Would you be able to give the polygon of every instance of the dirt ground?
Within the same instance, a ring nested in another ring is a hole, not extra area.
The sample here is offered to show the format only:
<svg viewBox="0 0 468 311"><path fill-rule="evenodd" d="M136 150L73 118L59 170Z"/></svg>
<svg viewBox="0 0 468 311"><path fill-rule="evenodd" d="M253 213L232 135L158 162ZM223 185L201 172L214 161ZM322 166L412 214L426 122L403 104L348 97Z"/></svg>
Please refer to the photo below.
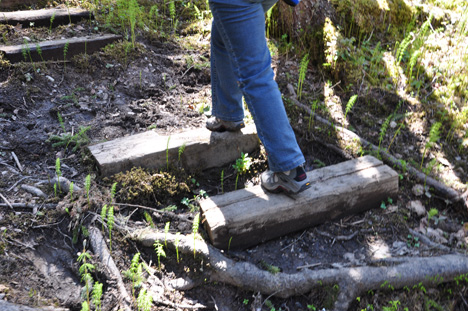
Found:
<svg viewBox="0 0 468 311"><path fill-rule="evenodd" d="M202 127L209 116L210 96L209 31L198 36L195 48L189 49L180 41L193 39L190 34L169 40L138 38L137 48L124 57L125 43L116 43L113 47L92 55L76 57L66 62L51 62L39 64L22 63L0 70L0 193L10 203L29 203L32 207L11 208L5 203L0 208L0 297L11 302L32 306L54 305L75 310L81 310L83 284L80 280L78 253L90 248L83 227L93 224L100 227L97 217L114 179L102 180L85 146L149 130L164 134L180 132ZM247 249L229 252L229 256L239 261L247 261L266 269L277 268L284 273L295 273L307 264L313 269L366 265L379 258L409 256L435 256L441 252L421 243L408 233L408 228L431 229L433 241L464 252L464 224L468 219L462 204L450 204L436 195L428 196L414 188L422 183L411 179L407 173L401 172L400 191L397 199L362 214L333 221ZM184 309L181 305L203 304L205 310L251 310L254 293L227 285L204 282L203 275L204 264L187 255L177 264L175 252L167 251L167 257L162 259L162 269L154 274L165 285L181 278L189 278L193 283L190 290L171 290L166 286L162 297L180 307L157 304L152 310ZM176 183L187 182L189 188L171 196L163 193L157 202L126 201L159 209L174 205L178 206L175 214L193 219L194 213L180 201L198 194L203 189L210 196L220 193L219 177L222 169L225 175L224 191L234 191L235 172L231 164L204 172L182 172L175 168L170 172ZM345 161L343 154L326 147L334 140L315 125L309 132L307 114L285 100L299 143L306 157L308 170ZM386 113L395 109L401 100L397 95L379 90L373 90L366 105L357 106L350 115L351 124L358 134L378 145L378 130ZM91 174L94 202L86 211L75 212L64 195L55 196L49 181L56 176L56 158L60 158L62 176L83 188L86 176ZM336 293L331 288L287 299L264 297L261 310L331 310ZM120 271L129 269L134 254L140 251L145 262L157 270L158 259L153 249L145 249L125 237L124 233L116 230L113 237L113 256ZM288 97L287 85L298 78L298 59L276 55L274 65L280 90ZM365 310L370 303L379 311L397 296L410 307L411 293L382 291L362 297L362 302L356 301L351 310ZM142 209L122 206L116 210L116 218L133 228L150 224ZM154 213L150 216L155 226L162 231L166 222L171 221L171 233L191 234L192 226L176 217ZM324 84L323 73L311 65L305 81L304 92L317 95L317 99L323 100ZM103 310L116 310L119 295L98 268L93 277L104 284ZM244 186L258 185L258 176L267 166L263 152L251 155L255 163L249 174L241 178ZM75 134L87 127L88 142L53 147L51 137L67 133ZM420 138L400 136L395 145L395 153L407 156L421 152L413 146ZM466 165L447 164L440 174L453 175L466 182ZM453 299L454 310L467 310L465 285ZM34 37L34 30L13 28L7 30L12 42L25 36ZM427 220L426 212L418 216L413 206L419 204L425 209L438 208L438 221ZM61 26L60 35L77 35L76 26ZM426 295L443 302L443 288L439 288ZM116 195L117 200L125 200L127 189L119 184ZM33 186L43 191L46 197L31 193L23 185ZM77 32L96 32L84 21ZM347 96L342 83L335 88L337 95ZM402 109L413 109L416 114L419 109L404 101ZM339 107L330 106L328 111L332 116ZM127 281L128 291L131 292L131 282ZM466 156L458 162L467 163ZM58 202L62 209L53 208Z"/></svg>

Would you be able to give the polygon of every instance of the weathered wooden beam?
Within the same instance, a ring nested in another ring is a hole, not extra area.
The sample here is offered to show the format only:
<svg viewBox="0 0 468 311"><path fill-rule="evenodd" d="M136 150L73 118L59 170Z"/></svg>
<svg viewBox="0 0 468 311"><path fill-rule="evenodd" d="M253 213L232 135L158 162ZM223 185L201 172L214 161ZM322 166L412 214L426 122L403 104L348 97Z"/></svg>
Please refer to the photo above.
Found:
<svg viewBox="0 0 468 311"><path fill-rule="evenodd" d="M9 46L0 46L0 52L4 52L4 57L12 63L15 63L23 61L29 62L30 58L35 62L45 60L64 60L64 48L68 43L68 50L65 57L68 59L78 54L85 53L92 53L117 40L121 39L121 36L108 34L97 37L84 37L47 41L35 44L36 43L28 43L23 45ZM40 46L41 53L37 53L37 46ZM27 52L26 59L24 58L23 51Z"/></svg>
<svg viewBox="0 0 468 311"><path fill-rule="evenodd" d="M259 186L240 190L208 198L200 203L206 229L214 246L225 249L229 247L234 248L243 248L252 246L277 237L346 216L359 213L380 206L381 202L389 197L395 198L398 191L398 174L380 161L371 156L367 156L308 172L308 176L312 184L311 188L293 197L282 194L267 193Z"/></svg>
<svg viewBox="0 0 468 311"><path fill-rule="evenodd" d="M248 153L259 147L259 142L254 125L250 125L238 132L211 132L204 128L176 134L169 136L160 136L156 132L150 131L126 137L88 147L90 151L96 160L101 174L107 176L129 170L133 167L139 167L157 169L166 167L166 150L168 154L168 159L172 164L178 161L180 147L186 146L181 156L181 164L187 169L204 169L222 166L239 158L241 152Z"/></svg>
<svg viewBox="0 0 468 311"><path fill-rule="evenodd" d="M41 26L50 27L55 27L59 25L67 24L71 22L74 23L83 19L92 17L92 14L87 10L76 8L72 8L68 9L54 9L32 10L9 12L0 12L0 23L12 25L20 24L24 27L43 27Z"/></svg>

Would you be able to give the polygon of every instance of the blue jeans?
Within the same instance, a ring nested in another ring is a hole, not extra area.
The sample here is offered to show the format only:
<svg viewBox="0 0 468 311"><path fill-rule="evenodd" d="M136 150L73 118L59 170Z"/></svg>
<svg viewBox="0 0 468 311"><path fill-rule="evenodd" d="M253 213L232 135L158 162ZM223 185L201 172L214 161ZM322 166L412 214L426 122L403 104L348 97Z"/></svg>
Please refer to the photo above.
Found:
<svg viewBox="0 0 468 311"><path fill-rule="evenodd" d="M210 6L213 16L211 39L211 67L213 115L223 120L230 121L240 121L245 117L242 102L243 95L256 126L257 133L267 152L270 170L277 172L288 171L304 163L305 159L298 145L293 131L289 122L278 86L274 78L274 73L271 67L271 58L265 35L265 12L278 0L210 0Z"/></svg>

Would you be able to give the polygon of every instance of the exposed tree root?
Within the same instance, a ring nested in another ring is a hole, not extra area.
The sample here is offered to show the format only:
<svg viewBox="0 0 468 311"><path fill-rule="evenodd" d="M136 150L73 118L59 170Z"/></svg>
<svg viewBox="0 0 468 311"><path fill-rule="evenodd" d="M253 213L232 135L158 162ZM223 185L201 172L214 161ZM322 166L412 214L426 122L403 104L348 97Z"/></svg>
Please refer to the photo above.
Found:
<svg viewBox="0 0 468 311"><path fill-rule="evenodd" d="M107 247L106 242L101 233L100 230L94 227L89 227L89 236L91 247L94 253L100 261L103 267L107 268L104 272L109 279L116 282L117 289L120 295L119 299L120 299L121 308L127 311L131 311L132 300L126 289L119 270L116 265Z"/></svg>
<svg viewBox="0 0 468 311"><path fill-rule="evenodd" d="M385 282L395 288L402 288L406 286L412 286L421 282L425 286L429 286L452 280L459 275L468 273L468 257L461 255L447 255L436 257L410 257L398 264L392 266L372 267L368 266L349 268L313 270L304 270L295 274L278 273L274 275L257 267L251 263L243 262L237 262L226 257L219 250L208 244L198 237L194 241L193 236L179 236L178 248L180 252L193 254L194 248L197 255L207 260L212 268L209 277L211 281L221 282L268 295L272 294L281 298L286 298L291 296L305 294L324 285L339 285L340 291L334 310L339 311L347 311L351 303L357 296L369 290L378 290ZM151 247L157 240L161 241L165 239L174 248L176 236L172 234L167 234L150 229L143 229L132 232L131 237L147 247Z"/></svg>
<svg viewBox="0 0 468 311"><path fill-rule="evenodd" d="M348 139L359 141L363 147L368 147L380 154L385 162L393 167L397 167L403 169L401 162L393 156L384 150L380 149L370 142L363 138L362 138L355 133L345 128L339 126L333 125L327 120L317 115L308 107L297 100L294 95L290 98L294 103L294 104L307 112L317 121L323 124L336 129L336 134L344 139L345 135ZM431 177L424 174L410 165L408 163L405 168L413 177L432 188L440 195L453 202L462 202L468 209L468 190L466 194L461 194L454 189L447 186Z"/></svg>

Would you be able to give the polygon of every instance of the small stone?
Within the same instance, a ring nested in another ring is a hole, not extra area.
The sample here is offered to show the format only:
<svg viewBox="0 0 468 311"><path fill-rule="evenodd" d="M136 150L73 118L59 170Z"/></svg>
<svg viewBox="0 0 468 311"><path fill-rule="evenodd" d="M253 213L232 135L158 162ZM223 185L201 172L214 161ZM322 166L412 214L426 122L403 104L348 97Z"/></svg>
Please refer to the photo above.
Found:
<svg viewBox="0 0 468 311"><path fill-rule="evenodd" d="M390 127L393 129L394 128L398 125L397 124L395 121L391 121L390 123Z"/></svg>
<svg viewBox="0 0 468 311"><path fill-rule="evenodd" d="M48 75L46 75L46 77L50 82L54 82L56 80L54 78Z"/></svg>
<svg viewBox="0 0 468 311"><path fill-rule="evenodd" d="M416 200L408 203L407 208L418 215L419 216L423 216L426 214L426 210L421 201L417 200Z"/></svg>
<svg viewBox="0 0 468 311"><path fill-rule="evenodd" d="M424 186L420 184L417 184L413 186L412 190L413 194L417 196L421 196L423 195L425 191L424 190Z"/></svg>
<svg viewBox="0 0 468 311"><path fill-rule="evenodd" d="M196 283L192 280L186 277L187 278L180 278L173 280L170 281L168 285L173 289L176 290L183 290L183 291L192 289L193 288L196 286Z"/></svg>

